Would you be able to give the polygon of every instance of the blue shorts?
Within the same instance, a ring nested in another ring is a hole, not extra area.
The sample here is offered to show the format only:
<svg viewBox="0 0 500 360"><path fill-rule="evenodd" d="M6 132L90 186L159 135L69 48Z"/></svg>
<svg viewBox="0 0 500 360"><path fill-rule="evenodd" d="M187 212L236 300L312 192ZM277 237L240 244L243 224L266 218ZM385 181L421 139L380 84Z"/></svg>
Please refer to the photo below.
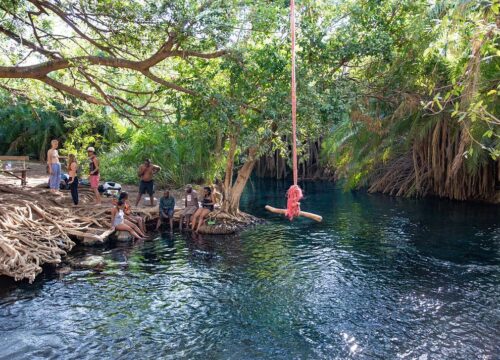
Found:
<svg viewBox="0 0 500 360"><path fill-rule="evenodd" d="M160 218L164 218L164 213L167 213L167 216L170 218L172 218L174 214L174 209L168 209L164 211L160 211Z"/></svg>

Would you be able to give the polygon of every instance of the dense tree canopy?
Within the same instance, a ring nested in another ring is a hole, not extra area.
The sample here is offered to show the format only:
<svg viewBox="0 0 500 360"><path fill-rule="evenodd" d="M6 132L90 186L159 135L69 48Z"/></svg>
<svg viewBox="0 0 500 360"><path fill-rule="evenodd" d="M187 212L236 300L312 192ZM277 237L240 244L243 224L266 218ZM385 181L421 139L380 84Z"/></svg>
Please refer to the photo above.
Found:
<svg viewBox="0 0 500 360"><path fill-rule="evenodd" d="M80 151L90 144L103 145L104 174L118 180L133 180L135 165L147 156L167 169L161 176L166 184L223 179L226 199L233 198L233 211L250 173L261 158L290 159L290 52L287 2L247 1L124 1L19 0L0 4L0 66L0 84L5 105L21 98L22 103L55 115L64 126L52 129L50 136L62 136L67 150ZM368 187L373 190L402 195L437 195L459 199L490 198L499 174L498 43L499 1L485 1L363 0L324 1L302 0L297 1L298 41L298 135L300 162L304 171L311 157L318 158L317 149L322 143L322 166L329 168L350 187ZM22 139L19 122L6 137L5 127L19 119L5 115L0 123L0 138L4 148L15 152L14 139ZM23 109L26 124L38 120ZM104 134L102 124L113 130Z"/></svg>

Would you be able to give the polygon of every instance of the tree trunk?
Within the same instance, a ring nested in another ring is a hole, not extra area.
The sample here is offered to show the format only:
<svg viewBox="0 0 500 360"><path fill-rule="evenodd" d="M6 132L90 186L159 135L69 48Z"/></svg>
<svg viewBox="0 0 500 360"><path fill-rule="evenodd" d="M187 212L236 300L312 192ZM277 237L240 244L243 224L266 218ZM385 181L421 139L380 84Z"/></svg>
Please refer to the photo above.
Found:
<svg viewBox="0 0 500 360"><path fill-rule="evenodd" d="M242 193L251 174L253 170L256 163L256 148L253 147L249 149L249 153L248 158L242 167L238 172L238 175L234 183L229 187L225 187L225 194L222 207L222 210L230 214L235 215L239 215L239 206ZM225 178L225 183L227 183L229 179ZM228 182L231 183L231 177ZM228 158L228 162L231 160ZM234 156L233 161L234 163Z"/></svg>
<svg viewBox="0 0 500 360"><path fill-rule="evenodd" d="M230 145L227 157L226 164L225 176L223 186L223 195L224 203L230 196L232 184L234 161L235 151L236 153L237 137L233 135L229 137Z"/></svg>

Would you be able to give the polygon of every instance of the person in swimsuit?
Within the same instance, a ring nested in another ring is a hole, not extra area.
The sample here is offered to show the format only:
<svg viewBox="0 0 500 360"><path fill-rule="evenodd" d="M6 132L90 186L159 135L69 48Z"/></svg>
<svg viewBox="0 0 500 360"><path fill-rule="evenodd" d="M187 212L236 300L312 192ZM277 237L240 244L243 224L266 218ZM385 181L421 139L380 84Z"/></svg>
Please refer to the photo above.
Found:
<svg viewBox="0 0 500 360"><path fill-rule="evenodd" d="M47 153L47 161L49 176L49 186L51 192L57 192L60 187L61 173L61 169L60 158L64 158L59 156L57 148L59 144L58 140L55 139L51 141L51 147Z"/></svg>
<svg viewBox="0 0 500 360"><path fill-rule="evenodd" d="M96 205L101 205L101 198L100 194L98 190L100 177L99 174L99 161L95 154L95 149L92 147L88 147L87 152L89 159L89 178L90 186L93 191L95 195L95 201Z"/></svg>
<svg viewBox="0 0 500 360"><path fill-rule="evenodd" d="M68 183L70 187L72 199L75 206L78 205L79 200L78 191L78 184L79 180L77 174L78 169L78 165L75 154L70 154L69 156L68 165L69 181Z"/></svg>
<svg viewBox="0 0 500 360"><path fill-rule="evenodd" d="M130 233L135 239L140 240L146 239L140 235L130 226L125 223L125 214L124 212L125 204L123 201L119 200L117 204L113 208L111 214L111 220L112 228L119 231L126 231Z"/></svg>
<svg viewBox="0 0 500 360"><path fill-rule="evenodd" d="M216 200L211 188L207 186L204 189L204 195L202 201L202 207L197 209L193 216L192 227L190 228L198 233L199 229L204 222L204 220L208 214L214 210L214 206L216 202Z"/></svg>
<svg viewBox="0 0 500 360"><path fill-rule="evenodd" d="M150 197L150 202L151 206L154 206L154 196L153 198L154 190L154 186L153 177L157 172L161 171L161 167L158 166L151 163L150 159L145 159L144 164L141 165L138 170L138 175L140 179L139 192L136 203L137 207L143 194L148 193Z"/></svg>
<svg viewBox="0 0 500 360"><path fill-rule="evenodd" d="M117 204L118 201L124 201L125 224L130 226L143 237L145 237L146 230L144 222L141 216L137 216L132 213L131 207L128 201L128 192L121 192L118 197L113 199L113 204Z"/></svg>

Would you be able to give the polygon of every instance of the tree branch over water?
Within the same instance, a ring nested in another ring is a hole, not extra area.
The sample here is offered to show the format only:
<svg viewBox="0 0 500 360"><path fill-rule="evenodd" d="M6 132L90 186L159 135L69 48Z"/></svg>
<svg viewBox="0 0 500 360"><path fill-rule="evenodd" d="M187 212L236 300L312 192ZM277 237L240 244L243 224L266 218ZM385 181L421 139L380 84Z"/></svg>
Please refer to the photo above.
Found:
<svg viewBox="0 0 500 360"><path fill-rule="evenodd" d="M218 45L213 42L203 43L190 32L196 20L189 13L179 18L169 8L159 15L151 13L148 5L132 4L118 4L122 9L105 8L97 3L26 0L18 6L2 4L0 11L5 20L0 27L0 36L4 35L8 44L17 44L16 54L23 54L22 61L6 61L12 55L0 57L0 79L30 79L39 81L65 94L91 104L111 106L119 115L129 118L159 114L159 107L149 107L153 96L158 96L165 88L193 96L202 96L199 91L185 86L181 78L179 84L165 77L171 63L158 67L168 58L176 64L190 58L197 58L201 61L215 59L226 55L226 50L217 49ZM123 81L123 75L132 80L124 82L110 80L114 76ZM197 9L201 14L209 4L205 3ZM160 86L151 89L151 82ZM20 62L29 63L18 67Z"/></svg>

